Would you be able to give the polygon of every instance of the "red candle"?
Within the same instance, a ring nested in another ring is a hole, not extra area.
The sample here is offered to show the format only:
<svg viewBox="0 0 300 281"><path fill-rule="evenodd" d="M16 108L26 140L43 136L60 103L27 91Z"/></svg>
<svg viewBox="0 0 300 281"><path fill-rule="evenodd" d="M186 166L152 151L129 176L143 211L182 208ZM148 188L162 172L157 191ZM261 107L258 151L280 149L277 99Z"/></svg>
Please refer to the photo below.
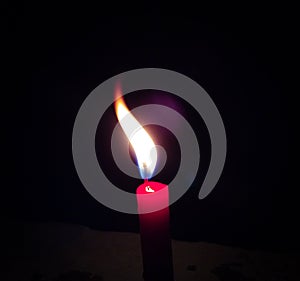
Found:
<svg viewBox="0 0 300 281"><path fill-rule="evenodd" d="M161 205L168 206L169 198L168 186L158 182L144 180L146 181L138 187L136 192L138 205L140 228L141 245L143 261L143 277L145 281L163 280L168 281L173 281L173 273L172 250L169 223L169 207L166 207L158 211L148 213L155 208L161 206Z"/></svg>
<svg viewBox="0 0 300 281"><path fill-rule="evenodd" d="M118 99L115 104L115 108L117 117L124 132L128 138L135 152L141 177L146 181L136 189L140 227L141 245L143 261L143 277L145 281L173 281L173 274L172 251L169 224L169 197L168 186L157 182L148 181L154 172L157 160L157 153L155 145L151 137L130 112L121 96L119 87L116 94Z"/></svg>

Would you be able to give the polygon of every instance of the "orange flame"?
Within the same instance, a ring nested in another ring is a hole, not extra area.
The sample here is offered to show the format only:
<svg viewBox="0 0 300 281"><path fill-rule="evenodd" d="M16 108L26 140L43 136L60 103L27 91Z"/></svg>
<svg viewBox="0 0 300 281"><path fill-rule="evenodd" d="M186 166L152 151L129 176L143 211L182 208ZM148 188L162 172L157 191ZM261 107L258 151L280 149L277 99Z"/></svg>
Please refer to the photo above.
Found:
<svg viewBox="0 0 300 281"><path fill-rule="evenodd" d="M141 176L145 179L151 177L155 169L156 164L157 160L157 153L155 145L151 137L143 127L130 112L130 111L126 105L124 100L122 97L120 88L118 86L116 93L115 111L119 122L122 128L135 152Z"/></svg>

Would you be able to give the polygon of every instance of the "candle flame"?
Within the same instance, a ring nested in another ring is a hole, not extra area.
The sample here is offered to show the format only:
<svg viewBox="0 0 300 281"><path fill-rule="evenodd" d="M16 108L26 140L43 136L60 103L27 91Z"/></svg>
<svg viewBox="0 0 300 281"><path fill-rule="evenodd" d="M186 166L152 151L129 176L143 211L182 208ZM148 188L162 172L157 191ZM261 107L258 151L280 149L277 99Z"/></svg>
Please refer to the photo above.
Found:
<svg viewBox="0 0 300 281"><path fill-rule="evenodd" d="M147 179L151 177L155 169L156 164L157 160L157 153L155 145L151 137L143 127L130 112L130 111L126 105L125 102L120 93L120 89L117 89L117 99L115 103L115 111L119 122L122 128L135 152L139 168L140 174L143 179Z"/></svg>

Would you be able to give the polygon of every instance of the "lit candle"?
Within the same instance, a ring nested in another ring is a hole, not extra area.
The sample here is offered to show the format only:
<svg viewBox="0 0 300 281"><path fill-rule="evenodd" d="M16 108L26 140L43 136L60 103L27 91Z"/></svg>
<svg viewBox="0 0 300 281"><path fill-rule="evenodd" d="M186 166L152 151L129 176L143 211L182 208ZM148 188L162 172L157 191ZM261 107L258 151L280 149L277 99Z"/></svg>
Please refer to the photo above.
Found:
<svg viewBox="0 0 300 281"><path fill-rule="evenodd" d="M156 182L148 181L154 172L157 160L157 153L154 142L150 136L140 123L135 118L130 112L120 94L117 93L119 98L115 104L115 108L118 119L122 128L134 150L137 160L141 177L144 179L144 183L139 186L136 191L139 217L142 255L143 259L143 277L145 281L174 281L173 272L172 252L169 221L169 195L168 186L164 184ZM163 208L160 206L168 206Z"/></svg>
<svg viewBox="0 0 300 281"><path fill-rule="evenodd" d="M138 207L139 211L140 230L144 273L143 271L144 280L148 281L157 280L173 280L173 274L172 251L169 224L169 206L161 210L149 213L144 213L151 210L157 203L159 205L169 201L168 186L157 182L146 181L138 187L137 192Z"/></svg>

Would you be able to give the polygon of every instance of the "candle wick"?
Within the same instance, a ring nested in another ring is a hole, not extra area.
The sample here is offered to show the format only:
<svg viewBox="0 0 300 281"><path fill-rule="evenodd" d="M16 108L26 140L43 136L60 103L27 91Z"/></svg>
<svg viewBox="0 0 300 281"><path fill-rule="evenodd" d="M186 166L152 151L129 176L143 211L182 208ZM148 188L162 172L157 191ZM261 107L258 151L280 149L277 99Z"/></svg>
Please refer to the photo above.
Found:
<svg viewBox="0 0 300 281"><path fill-rule="evenodd" d="M145 178L144 181L144 183L148 183L148 178Z"/></svg>

